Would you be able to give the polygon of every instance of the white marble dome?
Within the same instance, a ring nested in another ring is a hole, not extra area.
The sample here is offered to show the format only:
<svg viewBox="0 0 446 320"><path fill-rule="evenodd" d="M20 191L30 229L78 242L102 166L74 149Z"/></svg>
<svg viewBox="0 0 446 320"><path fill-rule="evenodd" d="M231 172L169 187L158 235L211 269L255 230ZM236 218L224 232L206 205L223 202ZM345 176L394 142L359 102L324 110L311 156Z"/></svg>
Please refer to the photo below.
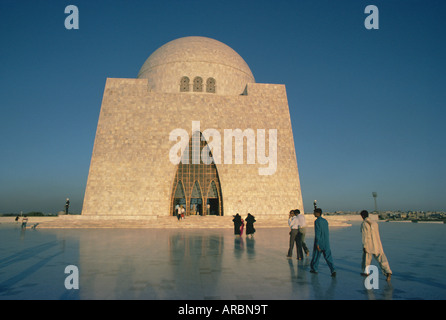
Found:
<svg viewBox="0 0 446 320"><path fill-rule="evenodd" d="M247 84L256 82L249 67L242 57L230 47L219 41L210 38L193 36L181 38L171 41L157 49L146 61L139 71L138 78L148 78L149 89L156 92L173 93L202 93L224 95L238 95L243 93Z"/></svg>

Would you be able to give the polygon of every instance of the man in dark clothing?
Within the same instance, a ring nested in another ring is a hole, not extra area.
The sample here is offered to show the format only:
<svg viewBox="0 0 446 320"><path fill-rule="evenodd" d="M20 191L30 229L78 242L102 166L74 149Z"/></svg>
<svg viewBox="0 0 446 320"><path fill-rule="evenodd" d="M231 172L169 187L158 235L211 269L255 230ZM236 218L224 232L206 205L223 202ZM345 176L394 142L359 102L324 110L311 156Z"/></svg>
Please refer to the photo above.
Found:
<svg viewBox="0 0 446 320"><path fill-rule="evenodd" d="M246 222L246 236L251 235L252 238L255 232L256 231L254 227L255 217L248 213L248 215L245 220Z"/></svg>
<svg viewBox="0 0 446 320"><path fill-rule="evenodd" d="M237 213L234 217L234 219L232 220L234 224L234 234L240 236L241 232L241 230L240 228L242 224L242 220L240 215Z"/></svg>

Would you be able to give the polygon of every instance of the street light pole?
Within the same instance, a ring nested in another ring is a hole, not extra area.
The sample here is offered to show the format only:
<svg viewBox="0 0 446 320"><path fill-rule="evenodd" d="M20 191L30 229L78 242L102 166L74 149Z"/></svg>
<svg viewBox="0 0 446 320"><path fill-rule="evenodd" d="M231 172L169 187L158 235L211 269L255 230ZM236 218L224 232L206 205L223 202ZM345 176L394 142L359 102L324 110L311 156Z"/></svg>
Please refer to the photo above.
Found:
<svg viewBox="0 0 446 320"><path fill-rule="evenodd" d="M376 200L377 196L377 192L372 192L372 195L374 199L375 209L375 213L378 213L377 202L377 198Z"/></svg>

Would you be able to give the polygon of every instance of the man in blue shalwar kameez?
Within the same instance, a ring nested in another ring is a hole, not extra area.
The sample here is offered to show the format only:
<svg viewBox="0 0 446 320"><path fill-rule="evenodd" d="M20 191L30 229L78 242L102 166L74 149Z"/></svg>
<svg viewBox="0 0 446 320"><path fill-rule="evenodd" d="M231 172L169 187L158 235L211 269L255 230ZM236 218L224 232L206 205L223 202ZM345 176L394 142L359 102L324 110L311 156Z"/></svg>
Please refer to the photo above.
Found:
<svg viewBox="0 0 446 320"><path fill-rule="evenodd" d="M316 219L314 223L314 229L315 235L313 252L312 259L310 265L311 268L310 273L317 273L320 257L322 253L329 267L331 272L331 276L334 277L336 276L335 268L334 266L330 248L329 239L329 231L328 224L327 220L321 217L323 211L319 208L314 208L314 215Z"/></svg>

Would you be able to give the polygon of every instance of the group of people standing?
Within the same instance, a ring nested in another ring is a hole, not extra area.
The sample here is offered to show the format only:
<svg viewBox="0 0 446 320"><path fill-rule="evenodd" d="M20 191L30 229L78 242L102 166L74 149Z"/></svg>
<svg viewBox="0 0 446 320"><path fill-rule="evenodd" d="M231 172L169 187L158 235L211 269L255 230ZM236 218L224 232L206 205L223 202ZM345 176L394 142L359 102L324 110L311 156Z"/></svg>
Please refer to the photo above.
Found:
<svg viewBox="0 0 446 320"><path fill-rule="evenodd" d="M175 208L175 214L177 217L178 221L183 220L185 215L185 211L186 211L183 205L181 205L181 206L177 204Z"/></svg>
<svg viewBox="0 0 446 320"><path fill-rule="evenodd" d="M28 218L25 214L22 218L22 222L21 227L23 229L25 229L28 221ZM19 218L18 214L15 219L15 220L18 224Z"/></svg>
<svg viewBox="0 0 446 320"><path fill-rule="evenodd" d="M254 223L255 221L256 223L255 217L249 213L248 214L244 221L239 214L238 212L237 214L233 216L234 230L234 234L241 237L243 234L245 223L246 221L246 236L254 237L253 236L255 232Z"/></svg>
<svg viewBox="0 0 446 320"><path fill-rule="evenodd" d="M378 224L369 218L368 211L364 210L360 214L363 220L361 227L363 251L361 268L362 268L361 275L368 276L367 267L371 262L373 256L377 261L387 281L390 281L392 273L386 256L384 252L380 238ZM315 207L313 214L317 218L314 222L314 240L313 253L310 264L310 273L318 273L319 261L322 254L330 270L332 278L336 276L336 272L330 247L329 238L329 229L327 220L322 217L322 209ZM290 240L287 258L291 259L294 246L296 242L297 250L297 259L300 260L304 257L303 252L309 257L309 251L305 243L305 229L306 225L305 216L297 209L290 211L288 222L290 229Z"/></svg>

